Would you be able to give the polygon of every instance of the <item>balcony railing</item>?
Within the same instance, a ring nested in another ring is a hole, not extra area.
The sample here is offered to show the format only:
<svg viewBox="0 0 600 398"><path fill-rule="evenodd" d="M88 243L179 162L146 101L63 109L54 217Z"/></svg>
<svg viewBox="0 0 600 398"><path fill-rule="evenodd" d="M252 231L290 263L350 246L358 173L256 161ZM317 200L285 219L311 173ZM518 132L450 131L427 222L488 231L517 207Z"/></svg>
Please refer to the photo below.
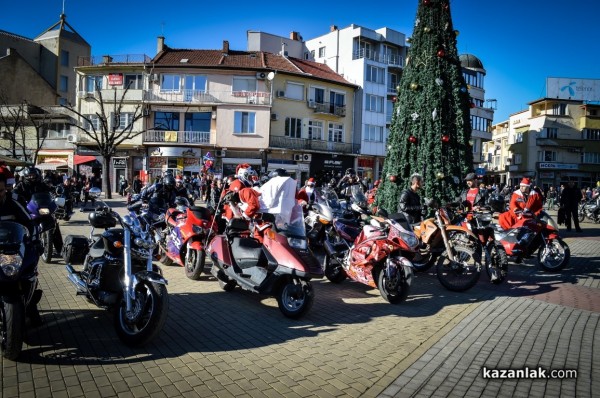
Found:
<svg viewBox="0 0 600 398"><path fill-rule="evenodd" d="M270 146L273 148L277 148L295 150L310 150L330 152L360 154L360 144L355 144L320 140L312 139L294 138L283 136L272 136L270 138Z"/></svg>
<svg viewBox="0 0 600 398"><path fill-rule="evenodd" d="M143 142L146 143L174 143L197 144L210 144L210 132L190 131L175 131L153 130L149 130L144 133Z"/></svg>
<svg viewBox="0 0 600 398"><path fill-rule="evenodd" d="M342 106L327 102L321 103L314 101L308 101L308 107L312 109L317 113L329 114L341 117L346 117L346 106L342 104Z"/></svg>
<svg viewBox="0 0 600 398"><path fill-rule="evenodd" d="M270 105L271 96L269 92L253 91L217 91L185 90L171 91L163 90L145 90L144 100L150 102L190 103L201 104L245 104Z"/></svg>
<svg viewBox="0 0 600 398"><path fill-rule="evenodd" d="M353 53L353 59L360 59L365 58L377 62L383 63L392 66L403 67L403 59L401 56L394 54L381 54L377 52L372 50L368 50L363 48Z"/></svg>
<svg viewBox="0 0 600 398"><path fill-rule="evenodd" d="M111 102L115 100L118 102L122 99L125 101L135 101L139 102L143 100L144 95L143 90L139 89L129 89L125 94L125 89L115 89L109 88L100 90L104 102ZM83 91L79 91L77 94L78 98L84 99L88 99L99 98L98 93L92 92Z"/></svg>
<svg viewBox="0 0 600 398"><path fill-rule="evenodd" d="M153 59L145 54L126 54L122 55L115 55L93 56L79 56L77 60L77 66L88 66L114 64L143 64L152 62L150 61Z"/></svg>

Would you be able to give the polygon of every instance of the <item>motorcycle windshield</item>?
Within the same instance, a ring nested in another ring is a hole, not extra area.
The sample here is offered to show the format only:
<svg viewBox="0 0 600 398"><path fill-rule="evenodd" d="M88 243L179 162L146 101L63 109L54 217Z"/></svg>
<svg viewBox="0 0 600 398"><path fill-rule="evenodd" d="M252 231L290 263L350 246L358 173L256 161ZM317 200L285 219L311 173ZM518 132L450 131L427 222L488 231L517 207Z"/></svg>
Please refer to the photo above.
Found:
<svg viewBox="0 0 600 398"><path fill-rule="evenodd" d="M277 230L284 235L288 237L295 237L302 238L306 237L306 232L305 227L303 210L300 205L296 204L292 209L290 218L288 223L286 219L279 214L275 214L275 223Z"/></svg>
<svg viewBox="0 0 600 398"><path fill-rule="evenodd" d="M364 193L360 184L355 184L350 187L350 191L352 196L353 201L361 207L366 206L367 199Z"/></svg>
<svg viewBox="0 0 600 398"><path fill-rule="evenodd" d="M0 221L0 252L9 251L16 251L20 246L23 242L24 238L28 233L26 228L22 225L15 222L5 221Z"/></svg>
<svg viewBox="0 0 600 398"><path fill-rule="evenodd" d="M162 198L157 196L153 196L149 201L149 210L153 213L160 213L165 211L168 206L167 205L166 201Z"/></svg>
<svg viewBox="0 0 600 398"><path fill-rule="evenodd" d="M558 225L555 221L549 214L544 211L542 211L539 216L540 220L547 223L549 225L554 229L558 231L559 229Z"/></svg>
<svg viewBox="0 0 600 398"><path fill-rule="evenodd" d="M50 193L46 192L42 192L44 193L36 193L32 195L31 202L32 203L38 208L49 208L54 202Z"/></svg>
<svg viewBox="0 0 600 398"><path fill-rule="evenodd" d="M321 190L317 196L317 201L325 204L335 211L341 209L341 205L340 205L338 196L334 190L329 188L325 188Z"/></svg>

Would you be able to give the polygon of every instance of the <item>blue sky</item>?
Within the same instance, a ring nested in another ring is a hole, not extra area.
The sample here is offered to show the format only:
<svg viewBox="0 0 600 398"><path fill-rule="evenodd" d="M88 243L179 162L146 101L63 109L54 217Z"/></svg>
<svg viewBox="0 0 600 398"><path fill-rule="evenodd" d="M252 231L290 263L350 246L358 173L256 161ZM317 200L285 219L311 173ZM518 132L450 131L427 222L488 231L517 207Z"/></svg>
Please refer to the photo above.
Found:
<svg viewBox="0 0 600 398"><path fill-rule="evenodd" d="M290 31L298 31L306 39L326 33L332 23L342 28L353 23L374 29L386 26L411 36L418 0L399 0L386 2L309 0L299 2L243 1L236 0L222 1L175 0L160 2L153 0L104 0L100 1L78 0L65 0L66 20L92 45L92 55L116 54L139 54L156 55L156 36L163 34L168 45L174 48L220 49L224 40L229 40L231 49L246 50L246 30L256 30L288 37ZM475 54L487 69L485 84L487 99L496 98L498 108L494 117L494 123L508 119L509 115L526 108L528 102L544 97L546 77L600 78L600 36L597 29L597 19L600 14L600 0L577 0L569 2L554 0L496 0L451 0L454 27L460 31L458 38L459 52ZM61 12L63 0L3 0L1 5L0 28L32 39L57 21Z"/></svg>

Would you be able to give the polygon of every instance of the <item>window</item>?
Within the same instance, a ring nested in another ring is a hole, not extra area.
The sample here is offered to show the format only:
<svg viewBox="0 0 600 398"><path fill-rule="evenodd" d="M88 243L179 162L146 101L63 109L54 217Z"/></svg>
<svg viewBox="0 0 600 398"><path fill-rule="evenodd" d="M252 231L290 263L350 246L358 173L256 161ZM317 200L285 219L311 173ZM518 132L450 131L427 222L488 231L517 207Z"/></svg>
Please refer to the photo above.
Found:
<svg viewBox="0 0 600 398"><path fill-rule="evenodd" d="M287 82L286 86L285 95L286 98L298 100L304 100L304 85L302 84Z"/></svg>
<svg viewBox="0 0 600 398"><path fill-rule="evenodd" d="M310 100L323 105L324 101L325 91L323 88L311 87L310 90Z"/></svg>
<svg viewBox="0 0 600 398"><path fill-rule="evenodd" d="M212 112L194 112L192 113L185 113L184 118L184 124L185 122L184 131L210 132Z"/></svg>
<svg viewBox="0 0 600 398"><path fill-rule="evenodd" d="M364 131L363 140L366 141L379 142L383 142L383 128L382 126L378 126L365 124L364 127Z"/></svg>
<svg viewBox="0 0 600 398"><path fill-rule="evenodd" d="M366 94L365 103L365 110L379 113L383 113L384 109L383 108L384 101L384 97L374 95L370 94Z"/></svg>
<svg viewBox="0 0 600 398"><path fill-rule="evenodd" d="M558 128L545 128L545 129L541 131L540 138L547 138L554 139L558 138Z"/></svg>
<svg viewBox="0 0 600 398"><path fill-rule="evenodd" d="M234 133L237 134L255 133L255 112L244 112L236 111L234 117Z"/></svg>
<svg viewBox="0 0 600 398"><path fill-rule="evenodd" d="M554 115L563 115L563 116L567 114L566 111L567 108L565 103L557 103L552 105L552 109L551 114Z"/></svg>
<svg viewBox="0 0 600 398"><path fill-rule="evenodd" d="M41 137L51 139L58 139L56 138L62 139L66 138L70 132L69 128L70 128L67 124L63 123L50 123L44 127L41 133Z"/></svg>
<svg viewBox="0 0 600 398"><path fill-rule="evenodd" d="M88 123L87 120L83 120L83 128L86 130L94 130L99 131L101 127L101 120L98 116L98 115L93 114L83 115L86 117L90 120L91 123Z"/></svg>
<svg viewBox="0 0 600 398"><path fill-rule="evenodd" d="M592 140L600 140L600 129L584 129L582 134L583 138L583 139Z"/></svg>
<svg viewBox="0 0 600 398"><path fill-rule="evenodd" d="M384 84L385 69L377 67L371 65L367 65L366 72L366 81L373 82L373 83Z"/></svg>
<svg viewBox="0 0 600 398"><path fill-rule="evenodd" d="M480 88L484 88L484 75L482 72L478 72L467 70L463 70L463 76L465 81L468 85Z"/></svg>
<svg viewBox="0 0 600 398"><path fill-rule="evenodd" d="M118 114L118 119L115 118L115 114L112 112L110 113L111 127L116 127L116 129L121 130L121 131L130 127L132 126L130 126L133 122L133 113L122 113Z"/></svg>
<svg viewBox="0 0 600 398"><path fill-rule="evenodd" d="M161 77L161 85L160 90L164 92L179 92L181 83L181 76L172 74L162 74Z"/></svg>
<svg viewBox="0 0 600 398"><path fill-rule="evenodd" d="M325 47L321 47L318 49L319 53L319 58L321 58L325 57Z"/></svg>
<svg viewBox="0 0 600 398"><path fill-rule="evenodd" d="M68 90L68 76L61 75L60 78L60 91L65 92L69 91Z"/></svg>
<svg viewBox="0 0 600 398"><path fill-rule="evenodd" d="M69 52L65 50L61 50L61 54L60 58L61 66L66 67L70 66L69 65Z"/></svg>
<svg viewBox="0 0 600 398"><path fill-rule="evenodd" d="M97 90L101 90L103 87L103 76L97 75L95 76L87 76L86 79L86 92L91 93L95 92Z"/></svg>
<svg viewBox="0 0 600 398"><path fill-rule="evenodd" d="M581 156L581 163L586 163L599 164L600 162L600 153L582 153Z"/></svg>
<svg viewBox="0 0 600 398"><path fill-rule="evenodd" d="M322 121L310 120L309 119L308 126L308 139L322 140L323 138L323 131L324 125Z"/></svg>
<svg viewBox="0 0 600 398"><path fill-rule="evenodd" d="M156 111L154 115L154 129L158 130L173 131L179 131L179 125L180 127L179 118L179 112L160 112Z"/></svg>
<svg viewBox="0 0 600 398"><path fill-rule="evenodd" d="M523 137L524 133L523 132L519 132L515 134L515 143L519 143L523 142Z"/></svg>
<svg viewBox="0 0 600 398"><path fill-rule="evenodd" d="M538 154L538 161L543 162L553 162L557 161L557 152L553 151L539 151Z"/></svg>
<svg viewBox="0 0 600 398"><path fill-rule="evenodd" d="M394 105L393 101L389 100L386 100L386 123L391 123L392 117L393 117Z"/></svg>
<svg viewBox="0 0 600 398"><path fill-rule="evenodd" d="M345 106L345 95L346 94L333 91L331 91L330 94L330 103L338 107L342 107Z"/></svg>
<svg viewBox="0 0 600 398"><path fill-rule="evenodd" d="M311 59L314 60L315 58L315 50L311 50L310 53Z"/></svg>
<svg viewBox="0 0 600 398"><path fill-rule="evenodd" d="M397 74L392 73L388 73L388 91L395 92L396 92L396 87L398 86L399 82L399 78Z"/></svg>
<svg viewBox="0 0 600 398"><path fill-rule="evenodd" d="M257 90L257 85L256 78L250 77L234 77L233 80L232 91L236 92L241 91L251 91L253 92Z"/></svg>
<svg viewBox="0 0 600 398"><path fill-rule="evenodd" d="M471 122L471 126L473 130L476 130L486 132L491 132L491 129L492 121L489 119L484 118L477 116L470 115Z"/></svg>
<svg viewBox="0 0 600 398"><path fill-rule="evenodd" d="M128 88L132 90L136 90L143 89L143 79L141 74L126 74L124 77L124 88Z"/></svg>
<svg viewBox="0 0 600 398"><path fill-rule="evenodd" d="M206 91L206 87L207 79L205 75L186 75L184 78L184 89L187 90L201 91L204 92Z"/></svg>
<svg viewBox="0 0 600 398"><path fill-rule="evenodd" d="M343 125L341 124L333 123L329 123L328 134L328 141L335 142L343 142Z"/></svg>
<svg viewBox="0 0 600 398"><path fill-rule="evenodd" d="M520 154L514 154L513 156L514 162L512 162L516 165L518 165L522 163L522 155Z"/></svg>
<svg viewBox="0 0 600 398"><path fill-rule="evenodd" d="M301 119L297 118L289 117L287 117L285 121L285 136L287 136L293 138L301 138Z"/></svg>

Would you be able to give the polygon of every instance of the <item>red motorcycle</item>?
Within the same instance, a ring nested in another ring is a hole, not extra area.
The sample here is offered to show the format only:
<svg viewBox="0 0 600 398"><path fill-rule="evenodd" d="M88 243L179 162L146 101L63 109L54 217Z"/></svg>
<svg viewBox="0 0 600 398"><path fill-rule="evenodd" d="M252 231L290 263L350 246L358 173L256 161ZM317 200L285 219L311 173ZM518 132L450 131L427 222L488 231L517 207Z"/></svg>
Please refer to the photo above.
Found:
<svg viewBox="0 0 600 398"><path fill-rule="evenodd" d="M538 217L530 213L523 213L518 222L510 230L504 230L497 226L495 233L496 240L501 243L509 257L515 258L517 263L521 263L522 259L527 258L537 251L537 259L538 263L545 271L552 272L557 272L564 268L569 262L570 258L570 250L568 246L560 237L558 231L558 226L553 219L545 211L541 211Z"/></svg>
<svg viewBox="0 0 600 398"><path fill-rule="evenodd" d="M289 219L279 214L262 213L256 221L247 221L241 218L239 212L226 227L224 234L215 236L207 248L213 263L211 272L217 279L222 289L230 292L238 285L245 290L275 297L281 312L288 318L299 318L311 308L314 298L314 293L310 279L323 277L322 267L308 247L302 208L296 204L292 209ZM254 236L254 228L259 228L262 232L262 243ZM231 200L230 205L234 212L239 209Z"/></svg>
<svg viewBox="0 0 600 398"><path fill-rule="evenodd" d="M186 276L193 280L198 280L204 269L206 254L205 246L207 241L217 233L217 226L213 219L213 215L206 207L190 206L186 198L177 198L178 202L176 207L168 209L165 214L166 232L160 245L163 264L170 265L174 262L179 265L184 267Z"/></svg>
<svg viewBox="0 0 600 398"><path fill-rule="evenodd" d="M351 247L343 240L335 245L328 240L325 241L326 256L325 261L325 275L332 283L340 283L348 277L353 280L378 289L382 297L390 303L395 304L404 301L408 295L413 276L412 264L410 260L418 250L419 241L402 214L394 214L388 217L378 217L372 216L370 224L365 225Z"/></svg>

